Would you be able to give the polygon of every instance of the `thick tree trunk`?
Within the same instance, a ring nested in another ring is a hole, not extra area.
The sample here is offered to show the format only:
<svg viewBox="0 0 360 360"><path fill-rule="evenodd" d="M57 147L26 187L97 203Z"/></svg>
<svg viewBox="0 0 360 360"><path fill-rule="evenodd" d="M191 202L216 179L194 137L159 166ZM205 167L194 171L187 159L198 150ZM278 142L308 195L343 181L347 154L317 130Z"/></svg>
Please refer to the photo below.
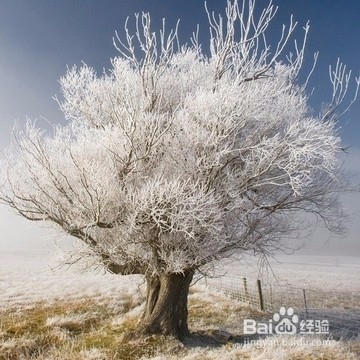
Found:
<svg viewBox="0 0 360 360"><path fill-rule="evenodd" d="M183 274L165 274L146 276L147 284L147 296L143 315L138 329L140 335L149 335L158 334L174 336L180 340L189 335L187 320L188 313L187 306L187 300L189 289L193 276L193 271L188 271Z"/></svg>

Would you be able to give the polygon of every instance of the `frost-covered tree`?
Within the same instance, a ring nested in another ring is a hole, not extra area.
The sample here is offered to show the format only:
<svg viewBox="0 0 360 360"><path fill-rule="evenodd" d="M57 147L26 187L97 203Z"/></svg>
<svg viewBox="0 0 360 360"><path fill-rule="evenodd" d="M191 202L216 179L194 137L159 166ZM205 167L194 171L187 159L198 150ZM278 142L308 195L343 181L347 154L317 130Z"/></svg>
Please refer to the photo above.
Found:
<svg viewBox="0 0 360 360"><path fill-rule="evenodd" d="M114 43L121 55L112 60L112 69L99 76L88 66L70 68L60 81L62 95L58 102L68 122L66 126L55 126L52 134L40 130L30 121L25 128L15 127L13 144L2 166L3 176L0 193L1 201L29 220L47 222L81 241L91 252L94 258L114 274L143 274L147 282L147 296L138 334L163 333L182 338L188 334L187 317L187 295L194 273L213 261L249 250L263 254L280 246L280 241L302 227L299 213L311 214L320 219L332 231L341 231L341 208L336 197L343 185L338 158L341 146L335 123L346 109L340 110L351 76L340 62L329 72L333 87L333 99L320 115L314 117L309 108L306 84L299 84L299 73L302 67L308 24L304 28L304 38L300 46L295 41L293 53L282 56L296 25L291 18L289 26L283 27L279 41L271 48L264 35L277 9L270 3L257 18L254 13L254 0L242 2L228 2L224 19L208 12L210 28L210 47L204 51L195 32L189 45L179 46L177 29L166 33L165 26L157 33L151 31L149 14L137 16L134 36L125 28L124 38L116 35Z"/></svg>

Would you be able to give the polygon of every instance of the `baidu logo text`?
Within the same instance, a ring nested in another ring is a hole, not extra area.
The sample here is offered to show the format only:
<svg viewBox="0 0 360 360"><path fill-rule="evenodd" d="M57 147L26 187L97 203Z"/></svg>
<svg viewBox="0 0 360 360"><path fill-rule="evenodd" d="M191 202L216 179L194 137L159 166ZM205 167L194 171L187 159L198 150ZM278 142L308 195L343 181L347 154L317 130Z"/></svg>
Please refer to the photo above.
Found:
<svg viewBox="0 0 360 360"><path fill-rule="evenodd" d="M273 334L280 335L285 334L289 335L298 333L303 334L329 334L329 324L328 320L305 320L299 321L299 317L294 313L294 309L290 307L290 308L281 307L278 313L275 313L272 318L266 322L261 322L251 319L244 319L244 334L248 335L257 334Z"/></svg>

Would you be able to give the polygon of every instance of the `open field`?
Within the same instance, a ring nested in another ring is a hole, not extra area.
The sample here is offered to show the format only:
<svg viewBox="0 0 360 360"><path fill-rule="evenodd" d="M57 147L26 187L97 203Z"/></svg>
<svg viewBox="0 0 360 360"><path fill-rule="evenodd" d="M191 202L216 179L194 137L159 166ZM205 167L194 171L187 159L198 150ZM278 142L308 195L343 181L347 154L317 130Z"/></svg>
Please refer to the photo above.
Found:
<svg viewBox="0 0 360 360"><path fill-rule="evenodd" d="M256 308L262 308L271 313L277 313L281 307L292 308L303 319L310 319L327 320L330 324L329 332L334 339L350 339L359 338L360 324L360 262L356 257L294 256L281 256L276 260L272 259L268 265L259 270L258 265L254 259L248 258L240 264L233 262L217 268L214 277L206 280L208 287ZM257 279L261 279L261 304L260 296ZM215 276L221 272L225 275L221 277Z"/></svg>
<svg viewBox="0 0 360 360"><path fill-rule="evenodd" d="M142 277L136 276L121 277L99 271L82 273L76 266L65 269L52 269L53 259L46 249L23 250L12 250L0 252L0 303L2 307L31 304L36 301L51 301L59 299L76 299L86 297L109 297L116 293L135 292L143 281ZM245 277L250 281L260 278L264 284L272 284L277 287L291 287L312 290L360 293L360 259L355 257L287 256L283 255L270 262L271 267L260 271L256 261L248 257L241 262L231 262L221 263L215 268L213 280L208 278L208 282L218 282ZM360 306L360 301L356 304Z"/></svg>
<svg viewBox="0 0 360 360"><path fill-rule="evenodd" d="M37 249L24 252L17 250L0 253L0 303L2 308L18 306L25 307L31 305L35 302L53 302L61 299L72 300L87 298L89 297L98 299L111 297L115 294L120 294L133 293L137 291L138 285L142 283L142 278L137 276L125 277L120 277L109 273L105 274L101 272L89 272L83 273L77 268L73 267L68 269L52 270L53 261L46 249L42 250Z"/></svg>
<svg viewBox="0 0 360 360"><path fill-rule="evenodd" d="M254 259L248 258L241 262L228 262L216 268L212 278L205 280L210 287L225 288L229 287L244 291L244 278L246 278L247 286L250 295L251 291L256 292L256 281L260 278L266 308L272 310L278 306L286 305L299 308L306 307L316 309L355 309L360 312L360 258L352 257L312 256L281 256L276 259L271 259L267 266L260 268ZM304 297L307 303L304 305Z"/></svg>
<svg viewBox="0 0 360 360"><path fill-rule="evenodd" d="M142 278L135 276L123 277L100 273L81 273L74 268L59 271L49 269L50 259L46 251L3 251L0 256L0 359L76 360L139 359L167 360L176 359L200 360L207 359L295 359L339 359L354 360L358 358L360 345L356 340L344 342L334 341L320 342L319 338L298 335L266 338L261 344L246 344L242 335L242 323L245 318L255 319L265 317L258 310L208 290L203 281L192 287L189 299L189 323L193 336L183 344L174 340L165 341L160 337L153 337L139 341L130 341L124 335L136 326L137 318L141 311L144 289ZM265 273L261 274L262 280L279 284L285 282L286 286L300 284L309 288L346 291L359 290L359 264L355 258L299 258L291 257L272 266L277 278ZM255 278L259 275L255 264L241 265L228 264L222 268L218 267L216 272L227 271L227 276ZM207 281L221 281L216 277ZM318 276L323 280L316 283Z"/></svg>
<svg viewBox="0 0 360 360"><path fill-rule="evenodd" d="M246 257L240 261L229 261L219 264L215 271L215 275L225 274L225 278L234 277L245 277L251 279L260 279L267 284L272 284L276 286L284 286L305 288L311 290L347 291L360 292L360 258L347 256L321 256L299 255L279 255L274 259L270 259L268 264L264 266L260 266L257 259L250 257Z"/></svg>

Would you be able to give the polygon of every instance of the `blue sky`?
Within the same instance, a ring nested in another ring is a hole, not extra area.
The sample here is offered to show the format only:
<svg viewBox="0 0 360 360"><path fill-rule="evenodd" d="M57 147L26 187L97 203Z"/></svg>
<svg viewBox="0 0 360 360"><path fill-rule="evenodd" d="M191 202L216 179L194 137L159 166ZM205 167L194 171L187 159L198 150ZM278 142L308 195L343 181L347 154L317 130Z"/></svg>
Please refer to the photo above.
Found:
<svg viewBox="0 0 360 360"><path fill-rule="evenodd" d="M166 18L169 28L180 18L180 42L187 42L196 25L201 24L200 40L206 46L208 38L207 20L203 0L10 0L0 0L0 149L7 146L14 120L24 121L27 116L34 119L43 117L54 123L63 122L62 115L52 97L59 92L58 78L66 72L66 66L79 65L83 61L99 71L110 66L110 58L118 55L111 41L116 29L122 35L124 23L127 16L132 17L135 12L147 11L151 13L153 26L156 30L161 24L162 18ZM279 5L278 13L270 29L269 37L275 41L283 23L287 24L292 13L300 25L295 37L301 38L301 29L309 19L311 28L308 41L306 66L310 65L313 52L320 51L318 64L310 85L315 87L315 92L311 100L311 104L315 111L319 109L322 101L329 99L330 89L327 73L329 64L335 64L338 57L358 76L360 69L360 2L356 0L339 1L327 0L273 0L274 5ZM351 146L349 158L346 163L355 173L360 174L360 99L340 123L344 146ZM0 209L0 225L3 229L0 244L21 243L24 237L24 225L28 236L35 239L39 236L36 230L31 229ZM354 216L349 226L349 236L340 244L335 241L334 248L348 249L351 254L354 248L360 256L360 248L357 236L360 232L360 197L356 195L346 200L346 204ZM207 0L208 8L222 13L226 4L226 0ZM269 1L257 0L257 10L262 9ZM15 222L21 224L14 229ZM319 238L326 239L323 233Z"/></svg>

